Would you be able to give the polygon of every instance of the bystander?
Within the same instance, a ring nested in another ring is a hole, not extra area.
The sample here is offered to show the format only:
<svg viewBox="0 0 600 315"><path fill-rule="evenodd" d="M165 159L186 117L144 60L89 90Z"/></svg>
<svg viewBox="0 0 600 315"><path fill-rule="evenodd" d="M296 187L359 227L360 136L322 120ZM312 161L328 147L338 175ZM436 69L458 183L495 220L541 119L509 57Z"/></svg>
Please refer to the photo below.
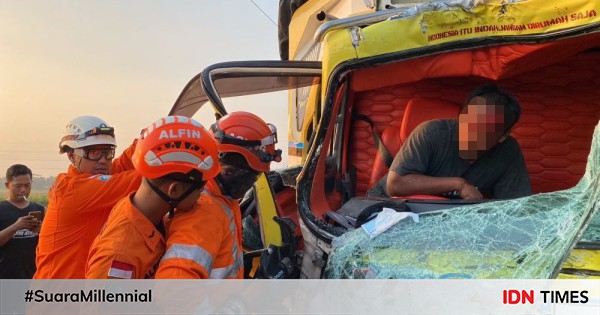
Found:
<svg viewBox="0 0 600 315"><path fill-rule="evenodd" d="M8 191L8 199L0 203L0 279L31 279L36 270L35 259L39 231L45 210L43 206L28 200L32 185L32 172L26 165L16 164L8 168L6 175L6 181L5 185Z"/></svg>

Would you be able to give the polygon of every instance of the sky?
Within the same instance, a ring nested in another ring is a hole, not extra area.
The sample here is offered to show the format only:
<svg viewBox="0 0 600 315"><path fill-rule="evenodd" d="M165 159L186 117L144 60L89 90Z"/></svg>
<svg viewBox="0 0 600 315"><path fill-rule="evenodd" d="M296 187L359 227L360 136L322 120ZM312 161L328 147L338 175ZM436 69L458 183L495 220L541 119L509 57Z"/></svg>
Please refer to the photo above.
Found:
<svg viewBox="0 0 600 315"><path fill-rule="evenodd" d="M190 79L212 63L237 60L278 60L277 18L278 0L241 0L233 1L183 0L170 1L130 0L125 1L107 0L50 1L44 0L0 0L0 178L11 164L20 163L28 165L35 174L47 177L66 171L69 163L65 155L58 155L58 144L65 126L72 118L83 115L96 115L115 128L119 153L126 148L143 128L168 113L179 94ZM287 159L287 95L281 92L274 95L246 97L224 100L228 111L241 110L250 111L277 125L280 140L279 147L284 150L284 160L277 167L285 166ZM193 117L207 126L215 121L212 111L207 106Z"/></svg>

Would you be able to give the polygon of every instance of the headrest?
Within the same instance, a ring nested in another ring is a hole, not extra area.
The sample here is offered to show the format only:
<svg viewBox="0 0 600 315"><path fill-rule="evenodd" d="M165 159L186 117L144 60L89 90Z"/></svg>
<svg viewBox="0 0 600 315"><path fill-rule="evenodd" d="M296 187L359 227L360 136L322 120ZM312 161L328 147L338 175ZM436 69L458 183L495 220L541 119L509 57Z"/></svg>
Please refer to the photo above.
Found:
<svg viewBox="0 0 600 315"><path fill-rule="evenodd" d="M404 143L410 134L417 126L426 121L438 119L458 118L458 116L461 110L461 105L444 100L425 98L420 98L416 97L409 101L406 107L400 131L400 138L402 143Z"/></svg>

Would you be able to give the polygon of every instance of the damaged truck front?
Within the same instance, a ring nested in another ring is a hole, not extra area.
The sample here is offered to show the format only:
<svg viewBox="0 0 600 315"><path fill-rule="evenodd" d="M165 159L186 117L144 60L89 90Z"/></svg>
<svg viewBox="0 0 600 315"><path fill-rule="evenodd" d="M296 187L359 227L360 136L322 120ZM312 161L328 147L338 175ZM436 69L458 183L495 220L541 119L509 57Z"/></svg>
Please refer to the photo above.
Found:
<svg viewBox="0 0 600 315"><path fill-rule="evenodd" d="M598 146L594 130L600 118L600 52L600 3L578 0L568 2L536 0L512 1L393 1L311 0L294 10L289 28L289 61L277 61L224 63L210 67L188 84L170 113L194 115L197 104L210 101L218 116L227 113L221 98L289 89L289 169L261 178L248 201L259 215L262 250L255 261L266 277L351 278L600 278L600 220L597 214ZM418 123L431 119L449 118L447 108L459 106L472 88L491 81L508 90L521 102L522 116L512 134L522 148L534 194L527 198L473 202L440 199L434 195L416 198L365 198L366 191L389 170L383 150L393 157ZM373 239L359 227L384 208L417 214L419 220L404 219Z"/></svg>

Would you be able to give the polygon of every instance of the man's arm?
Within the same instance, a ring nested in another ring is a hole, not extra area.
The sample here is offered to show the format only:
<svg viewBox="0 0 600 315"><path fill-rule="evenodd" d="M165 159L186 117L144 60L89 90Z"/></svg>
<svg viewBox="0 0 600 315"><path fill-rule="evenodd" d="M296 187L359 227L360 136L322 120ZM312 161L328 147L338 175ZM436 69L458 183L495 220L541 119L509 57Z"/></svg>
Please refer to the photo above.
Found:
<svg viewBox="0 0 600 315"><path fill-rule="evenodd" d="M20 217L17 221L0 232L0 247L4 246L12 237L18 230L25 229L31 230L36 227L38 221L34 216L29 215L27 216Z"/></svg>
<svg viewBox="0 0 600 315"><path fill-rule="evenodd" d="M481 193L472 185L462 178L458 177L433 177L425 175L415 174L411 174L401 175L390 170L388 177L387 184L388 195L393 196L404 196L425 194L426 195L440 195L456 191L458 196L464 199L482 199Z"/></svg>
<svg viewBox="0 0 600 315"><path fill-rule="evenodd" d="M137 139L135 139L131 145L117 158L112 162L111 170L111 174L116 174L124 171L133 170L134 168L132 161L132 157L137 143Z"/></svg>
<svg viewBox="0 0 600 315"><path fill-rule="evenodd" d="M225 213L218 214L205 207L210 205L198 205L190 212L176 212L167 229L167 247L166 252L161 261L155 276L156 279L209 279L216 259L221 253L221 244L223 237L229 233ZM210 203L211 208L219 206ZM219 207L217 211L222 211Z"/></svg>
<svg viewBox="0 0 600 315"><path fill-rule="evenodd" d="M434 177L427 175L432 166L435 157L441 155L439 147L447 141L448 132L439 121L430 121L421 124L413 131L394 159L389 171L386 186L388 196L406 196L418 194L435 195L440 195L456 191L459 196L464 199L480 199L481 195L476 188L469 184L463 178L457 177Z"/></svg>
<svg viewBox="0 0 600 315"><path fill-rule="evenodd" d="M131 262L130 258L123 255L120 255L110 251L110 246L109 250L103 249L99 250L91 249L90 254L86 263L86 270L85 275L86 279L139 279L135 276L139 273L135 264ZM114 264L122 269L117 269L111 274L112 268Z"/></svg>
<svg viewBox="0 0 600 315"><path fill-rule="evenodd" d="M109 209L108 211L114 207L117 202L139 188L141 181L141 176L134 170L117 173L116 175L96 175L89 177L85 176L80 176L74 180L71 186L74 195L77 196L78 204L77 209L82 213L89 211L95 211L100 208Z"/></svg>

